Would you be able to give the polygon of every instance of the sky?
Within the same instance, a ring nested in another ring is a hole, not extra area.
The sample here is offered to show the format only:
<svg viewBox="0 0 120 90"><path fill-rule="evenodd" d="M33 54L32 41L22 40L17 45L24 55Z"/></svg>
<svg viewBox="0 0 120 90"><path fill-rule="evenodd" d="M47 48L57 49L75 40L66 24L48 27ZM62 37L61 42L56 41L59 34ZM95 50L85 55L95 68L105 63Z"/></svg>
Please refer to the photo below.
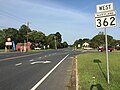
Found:
<svg viewBox="0 0 120 90"><path fill-rule="evenodd" d="M67 40L68 44L73 44L75 40L80 39L88 38L91 39L100 32L103 31L104 33L104 29L96 29L95 24L95 13L97 13L96 10L96 5L113 2L114 6L114 10L116 11L117 21L117 26L113 28L107 28L107 34L111 35L115 39L120 40L120 4L119 6L120 1L118 0L0 0L0 29L11 27L19 29L21 25L26 24L28 21L29 23L29 27L33 30L41 31L41 32L45 33L45 35L53 34L57 32L60 32L62 36L63 42Z"/></svg>

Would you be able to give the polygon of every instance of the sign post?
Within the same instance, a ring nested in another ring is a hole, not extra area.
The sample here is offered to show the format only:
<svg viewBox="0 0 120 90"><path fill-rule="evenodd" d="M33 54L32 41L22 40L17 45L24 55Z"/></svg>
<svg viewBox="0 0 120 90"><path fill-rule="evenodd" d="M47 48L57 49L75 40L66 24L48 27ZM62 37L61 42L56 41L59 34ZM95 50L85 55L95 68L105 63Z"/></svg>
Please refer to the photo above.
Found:
<svg viewBox="0 0 120 90"><path fill-rule="evenodd" d="M9 50L10 52L10 46L12 46L11 38L7 38L7 41L5 43L5 51L7 52ZM8 45L8 49L7 48Z"/></svg>
<svg viewBox="0 0 120 90"><path fill-rule="evenodd" d="M108 85L110 83L109 78L109 66L108 53L108 43L107 36L106 27L105 29L105 36L106 48L106 57L107 69L107 79Z"/></svg>
<svg viewBox="0 0 120 90"><path fill-rule="evenodd" d="M106 57L107 71L107 79L108 85L110 83L109 78L109 66L108 51L108 46L107 33L106 28L111 27L115 27L116 25L116 14L113 7L113 3L106 3L108 4L104 4L98 5L96 6L97 12L95 15L96 27L97 28L104 28L105 32L105 36L106 50Z"/></svg>

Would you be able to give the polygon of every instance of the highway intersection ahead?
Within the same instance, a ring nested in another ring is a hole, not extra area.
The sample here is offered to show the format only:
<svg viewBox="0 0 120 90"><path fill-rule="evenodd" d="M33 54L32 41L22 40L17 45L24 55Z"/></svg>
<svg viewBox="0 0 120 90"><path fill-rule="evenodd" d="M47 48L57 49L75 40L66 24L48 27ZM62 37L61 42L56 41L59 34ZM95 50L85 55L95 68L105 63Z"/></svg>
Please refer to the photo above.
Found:
<svg viewBox="0 0 120 90"><path fill-rule="evenodd" d="M18 53L20 52L14 53L0 53L0 90L66 90L68 81L70 68L71 66L71 62L70 57L72 57L78 54L82 53L82 51L75 51L70 48L66 48L68 49L53 50L43 51L38 52L34 52L30 53L31 52L23 53Z"/></svg>

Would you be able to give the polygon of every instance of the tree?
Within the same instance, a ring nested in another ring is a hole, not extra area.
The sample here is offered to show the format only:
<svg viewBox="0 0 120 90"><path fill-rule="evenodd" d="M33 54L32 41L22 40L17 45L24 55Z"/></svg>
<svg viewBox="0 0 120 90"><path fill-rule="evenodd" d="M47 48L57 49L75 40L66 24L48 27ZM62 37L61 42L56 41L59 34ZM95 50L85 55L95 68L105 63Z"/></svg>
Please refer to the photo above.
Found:
<svg viewBox="0 0 120 90"><path fill-rule="evenodd" d="M5 34L1 29L0 32L0 47L2 50L5 46L5 42L6 38L5 39Z"/></svg>
<svg viewBox="0 0 120 90"><path fill-rule="evenodd" d="M56 41L57 45L57 48L62 48L62 42L61 44L62 39L62 35L58 32L56 32L55 37L54 37Z"/></svg>
<svg viewBox="0 0 120 90"><path fill-rule="evenodd" d="M7 29L3 29L4 38L7 40L7 38L11 38L16 44L19 40L19 36L20 38L18 30L14 28L9 28Z"/></svg>
<svg viewBox="0 0 120 90"><path fill-rule="evenodd" d="M80 44L79 40L77 40L74 42L74 46L78 48L78 44Z"/></svg>
<svg viewBox="0 0 120 90"><path fill-rule="evenodd" d="M4 48L5 47L5 43L7 40L7 38L11 38L13 42L14 41L16 44L19 40L19 34L17 29L13 28L10 28L6 29L0 30L0 48Z"/></svg>
<svg viewBox="0 0 120 90"><path fill-rule="evenodd" d="M82 44L86 42L89 43L90 43L90 39L86 38L85 37L82 41Z"/></svg>
<svg viewBox="0 0 120 90"><path fill-rule="evenodd" d="M82 39L79 39L79 43L82 47L83 42L84 43Z"/></svg>
<svg viewBox="0 0 120 90"><path fill-rule="evenodd" d="M105 43L105 36L103 35L97 35L91 39L91 43L90 46L94 48L96 48L102 45L102 47Z"/></svg>
<svg viewBox="0 0 120 90"><path fill-rule="evenodd" d="M31 30L28 26L24 25L22 25L19 30L20 39L19 37L20 42L24 42L24 40L27 40L28 35L27 35L30 31L31 33Z"/></svg>
<svg viewBox="0 0 120 90"><path fill-rule="evenodd" d="M68 43L66 41L62 43L63 48L67 48L68 47Z"/></svg>
<svg viewBox="0 0 120 90"><path fill-rule="evenodd" d="M28 39L30 42L38 43L41 42L39 43L44 43L45 39L45 34L39 31L40 32L33 30L35 31L31 31L28 35L29 36Z"/></svg>
<svg viewBox="0 0 120 90"><path fill-rule="evenodd" d="M109 35L107 35L108 43L108 45L112 45L112 44L114 41L113 37Z"/></svg>
<svg viewBox="0 0 120 90"><path fill-rule="evenodd" d="M55 50L55 45L57 45L57 48L62 48L62 44L61 43L62 39L62 35L58 32L54 33L56 34L51 34L47 36L47 40L45 41L47 41L47 45L50 45L50 48L54 48Z"/></svg>
<svg viewBox="0 0 120 90"><path fill-rule="evenodd" d="M60 44L62 40L62 35L58 32L56 32L55 37L56 35L56 39Z"/></svg>
<svg viewBox="0 0 120 90"><path fill-rule="evenodd" d="M38 47L43 47L41 46L45 45L46 41L45 43L46 38L45 34L39 31L39 32L34 30L34 31L29 32L28 35L28 41L32 42L34 44L38 44Z"/></svg>
<svg viewBox="0 0 120 90"><path fill-rule="evenodd" d="M76 40L74 43L74 45L77 49L79 44L81 47L83 43L89 40L90 39L78 39L80 40ZM79 48L80 48L80 47L79 46Z"/></svg>
<svg viewBox="0 0 120 90"><path fill-rule="evenodd" d="M50 45L50 48L55 48L55 34L49 34L47 37L47 44Z"/></svg>
<svg viewBox="0 0 120 90"><path fill-rule="evenodd" d="M102 34L99 33L99 34L92 38L91 41L90 46L94 48L96 48L100 46L104 46L105 44L105 36L102 32ZM114 40L112 36L108 35L107 34L108 41L108 45L112 45L112 43Z"/></svg>

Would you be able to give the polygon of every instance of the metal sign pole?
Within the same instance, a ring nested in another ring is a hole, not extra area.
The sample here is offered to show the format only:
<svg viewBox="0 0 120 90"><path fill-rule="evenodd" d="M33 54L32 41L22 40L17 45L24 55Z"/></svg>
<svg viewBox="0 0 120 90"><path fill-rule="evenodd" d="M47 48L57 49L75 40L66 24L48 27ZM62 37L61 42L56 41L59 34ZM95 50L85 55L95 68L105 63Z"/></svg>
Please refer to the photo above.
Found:
<svg viewBox="0 0 120 90"><path fill-rule="evenodd" d="M108 43L107 36L106 27L105 29L105 35L106 47L106 56L107 68L107 79L108 85L110 83L109 78L109 66L108 53Z"/></svg>
<svg viewBox="0 0 120 90"><path fill-rule="evenodd" d="M111 27L115 27L116 25L116 12L114 10L113 3L107 3L105 4L101 4L96 6L97 13L95 14L96 28L104 28L105 32L105 36L106 48L106 60L107 68L106 66L107 72L107 79L108 85L110 83L109 78L109 67L108 52L108 44L107 35L106 28ZM107 7L109 8L106 8Z"/></svg>

